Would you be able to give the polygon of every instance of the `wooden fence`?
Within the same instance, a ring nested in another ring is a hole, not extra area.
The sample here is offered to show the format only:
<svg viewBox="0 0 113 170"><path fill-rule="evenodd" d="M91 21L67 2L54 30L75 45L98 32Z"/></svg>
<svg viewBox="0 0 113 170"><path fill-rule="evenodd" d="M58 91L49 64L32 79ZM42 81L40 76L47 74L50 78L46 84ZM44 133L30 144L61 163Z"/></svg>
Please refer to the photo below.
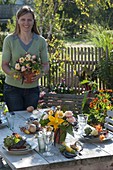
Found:
<svg viewBox="0 0 113 170"><path fill-rule="evenodd" d="M98 62L103 55L103 53L104 53L102 48L92 47L94 46L90 46L88 47L68 47L64 49L62 49L60 60L56 61L53 61L52 65L54 65L53 69L52 70L50 69L48 76L43 77L40 82L40 85L46 87L56 86L56 84L59 84L62 80L62 78L66 80L65 81L66 86L70 88L71 87L75 89L75 91L80 91L80 81L82 80L83 76L82 74L85 72L85 77L87 76L91 76L91 75L95 69ZM98 79L96 79L96 81L98 84L98 88L102 88L103 87L103 83ZM64 72L60 73L60 64L62 63L63 62L62 68Z"/></svg>

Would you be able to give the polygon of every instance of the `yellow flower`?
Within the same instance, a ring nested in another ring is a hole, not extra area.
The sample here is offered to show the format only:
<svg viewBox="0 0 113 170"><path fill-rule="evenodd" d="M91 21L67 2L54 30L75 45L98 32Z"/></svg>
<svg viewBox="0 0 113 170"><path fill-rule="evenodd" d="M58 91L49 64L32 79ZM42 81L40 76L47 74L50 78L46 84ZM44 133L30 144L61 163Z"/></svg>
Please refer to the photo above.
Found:
<svg viewBox="0 0 113 170"><path fill-rule="evenodd" d="M23 63L25 61L24 57L20 57L22 58L19 58L19 63Z"/></svg>
<svg viewBox="0 0 113 170"><path fill-rule="evenodd" d="M106 106L107 111L108 110L111 110L111 106Z"/></svg>
<svg viewBox="0 0 113 170"><path fill-rule="evenodd" d="M51 115L48 116L50 122L48 124L50 127L52 125L54 128L54 132L58 127L58 126L62 124L64 121L64 120L58 117L58 114L55 114L55 117Z"/></svg>
<svg viewBox="0 0 113 170"><path fill-rule="evenodd" d="M27 63L26 66L27 68L31 68L30 63Z"/></svg>
<svg viewBox="0 0 113 170"><path fill-rule="evenodd" d="M15 73L13 77L16 79L18 79L20 77L17 75Z"/></svg>
<svg viewBox="0 0 113 170"><path fill-rule="evenodd" d="M53 110L49 110L48 114L49 112L49 115L53 115L54 111L53 113Z"/></svg>
<svg viewBox="0 0 113 170"><path fill-rule="evenodd" d="M57 114L59 118L63 118L64 116L64 115L63 111L59 110L55 112L57 113L55 114Z"/></svg>
<svg viewBox="0 0 113 170"><path fill-rule="evenodd" d="M31 55L29 54L27 54L25 58L26 61L30 61L31 59Z"/></svg>
<svg viewBox="0 0 113 170"><path fill-rule="evenodd" d="M74 75L78 74L77 73L75 69L74 71Z"/></svg>
<svg viewBox="0 0 113 170"><path fill-rule="evenodd" d="M34 73L37 75L39 75L41 73L40 70L38 70Z"/></svg>

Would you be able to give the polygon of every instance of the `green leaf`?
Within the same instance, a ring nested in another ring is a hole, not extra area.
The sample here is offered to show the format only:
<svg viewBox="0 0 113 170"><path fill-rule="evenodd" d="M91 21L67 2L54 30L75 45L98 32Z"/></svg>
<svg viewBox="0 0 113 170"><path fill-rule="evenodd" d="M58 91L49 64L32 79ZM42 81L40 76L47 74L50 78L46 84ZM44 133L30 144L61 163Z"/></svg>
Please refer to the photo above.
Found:
<svg viewBox="0 0 113 170"><path fill-rule="evenodd" d="M63 132L60 136L60 142L64 142L66 137L66 132Z"/></svg>
<svg viewBox="0 0 113 170"><path fill-rule="evenodd" d="M80 84L81 85L83 85L86 84L91 82L88 80L83 80Z"/></svg>
<svg viewBox="0 0 113 170"><path fill-rule="evenodd" d="M87 90L84 94L84 97L82 103L82 112L84 108L87 101L87 99L89 92Z"/></svg>
<svg viewBox="0 0 113 170"><path fill-rule="evenodd" d="M71 124L67 127L66 128L66 132L73 136L74 136L73 130L73 126Z"/></svg>

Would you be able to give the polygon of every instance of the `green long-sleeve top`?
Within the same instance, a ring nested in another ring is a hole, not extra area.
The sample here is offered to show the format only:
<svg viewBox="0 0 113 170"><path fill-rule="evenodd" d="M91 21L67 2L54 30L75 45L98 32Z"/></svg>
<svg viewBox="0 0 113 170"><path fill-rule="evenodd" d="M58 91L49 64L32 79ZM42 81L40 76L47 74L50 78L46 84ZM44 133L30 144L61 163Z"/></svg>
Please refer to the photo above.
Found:
<svg viewBox="0 0 113 170"><path fill-rule="evenodd" d="M41 63L45 63L48 62L48 58L47 45L45 39L45 38L40 35L38 35L34 34L32 42L29 47L27 51L25 49L20 42L20 41L17 35L10 34L4 39L3 48L2 57L2 61L6 61L9 62L11 68L14 68L15 66L16 60L17 62L19 58L25 56L26 53L30 53L32 55L36 55L37 59L39 59L40 57ZM18 80L19 79L14 79L12 76L8 75L6 75L6 77L5 82L10 85L21 88L33 88L37 86L38 85L38 81L32 83L26 84L28 83L22 83L22 79Z"/></svg>

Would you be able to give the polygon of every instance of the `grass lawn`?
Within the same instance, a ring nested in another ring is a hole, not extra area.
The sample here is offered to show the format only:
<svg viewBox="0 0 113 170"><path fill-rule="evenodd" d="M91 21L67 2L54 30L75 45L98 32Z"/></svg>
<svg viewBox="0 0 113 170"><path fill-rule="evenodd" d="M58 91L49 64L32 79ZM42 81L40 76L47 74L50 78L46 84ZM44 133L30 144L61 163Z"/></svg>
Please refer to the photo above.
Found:
<svg viewBox="0 0 113 170"><path fill-rule="evenodd" d="M85 38L85 36L77 38L65 38L64 43L66 44L64 45L71 46L82 46L80 45L84 46L82 45L87 46L91 46L89 45L93 46L92 42L89 42L89 40Z"/></svg>

